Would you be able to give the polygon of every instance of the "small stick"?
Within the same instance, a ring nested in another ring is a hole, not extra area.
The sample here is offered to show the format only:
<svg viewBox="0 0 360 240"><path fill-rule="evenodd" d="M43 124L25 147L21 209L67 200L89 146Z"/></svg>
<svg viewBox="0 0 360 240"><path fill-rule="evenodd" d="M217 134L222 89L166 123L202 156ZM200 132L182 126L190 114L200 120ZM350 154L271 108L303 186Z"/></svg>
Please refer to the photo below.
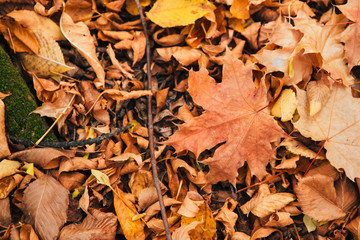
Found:
<svg viewBox="0 0 360 240"><path fill-rule="evenodd" d="M62 117L67 110L69 109L72 104L75 97L75 94L74 94L69 102L67 106L58 117L50 127L43 135L34 145L33 147L34 147L38 146L41 142L47 135L57 123Z"/></svg>
<svg viewBox="0 0 360 240"><path fill-rule="evenodd" d="M157 170L157 166L155 157L154 134L153 125L152 106L151 101L153 96L147 96L148 110L148 122L149 142L149 146L151 163L154 183L157 193L161 212L162 220L163 220L166 237L167 240L171 240L171 235L169 226L166 213L165 207L161 191L161 188L158 176ZM147 71L148 89L152 91L151 69L150 54L150 43L148 34L147 30L147 26L141 6L139 0L135 0L142 24L146 41L146 49Z"/></svg>

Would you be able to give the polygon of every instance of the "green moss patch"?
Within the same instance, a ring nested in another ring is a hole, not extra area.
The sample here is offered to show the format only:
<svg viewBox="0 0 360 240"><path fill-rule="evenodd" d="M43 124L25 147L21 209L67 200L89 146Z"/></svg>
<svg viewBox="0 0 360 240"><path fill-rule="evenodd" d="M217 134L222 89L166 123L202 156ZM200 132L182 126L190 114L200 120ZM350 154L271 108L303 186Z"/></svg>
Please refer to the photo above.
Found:
<svg viewBox="0 0 360 240"><path fill-rule="evenodd" d="M7 97L3 100L5 104L5 117L6 131L9 135L26 138L33 140L37 140L44 134L47 129L45 122L38 114L29 114L37 108L34 96L30 91L25 81L21 76L17 69L15 68L6 52L0 47L0 92L5 93L11 93L12 95ZM56 141L56 136L52 133L45 138L49 141Z"/></svg>

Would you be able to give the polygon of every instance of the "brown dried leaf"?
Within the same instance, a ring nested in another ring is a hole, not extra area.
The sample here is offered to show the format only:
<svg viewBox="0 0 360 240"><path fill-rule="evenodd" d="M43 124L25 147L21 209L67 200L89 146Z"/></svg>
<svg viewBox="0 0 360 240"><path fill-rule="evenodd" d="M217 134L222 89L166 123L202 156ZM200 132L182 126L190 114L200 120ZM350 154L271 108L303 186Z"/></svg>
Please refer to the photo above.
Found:
<svg viewBox="0 0 360 240"><path fill-rule="evenodd" d="M10 47L15 51L13 52L26 52L32 54L38 54L39 52L39 46L37 41L32 31L29 30L25 28L20 24L9 17L4 17L0 18L0 30L4 37L7 41L8 42Z"/></svg>
<svg viewBox="0 0 360 240"><path fill-rule="evenodd" d="M110 240L115 239L117 224L117 219L115 215L110 212L106 213L96 209L93 209L92 215L88 215L83 221L82 223L78 224L71 224L67 226L62 229L60 235L59 240L72 240L93 239L101 239Z"/></svg>
<svg viewBox="0 0 360 240"><path fill-rule="evenodd" d="M11 153L9 149L6 137L5 126L5 106L4 102L0 99L0 159L6 157L10 155Z"/></svg>
<svg viewBox="0 0 360 240"><path fill-rule="evenodd" d="M248 202L241 206L241 209L244 214L248 214L251 211L255 215L259 217L264 217L272 213L281 209L291 202L297 198L293 194L289 193L275 193L271 194L267 185L263 184L260 185L258 193L250 200Z"/></svg>
<svg viewBox="0 0 360 240"><path fill-rule="evenodd" d="M79 52L89 63L92 67L98 78L93 82L97 88L104 88L105 84L105 74L104 70L99 61L97 57L95 46L93 39L87 26L82 22L74 23L71 17L67 13L63 12L60 21L60 28L63 34L66 38Z"/></svg>
<svg viewBox="0 0 360 240"><path fill-rule="evenodd" d="M313 219L317 221L328 221L344 217L347 213L337 205L336 200L336 190L333 182L333 178L325 175L319 175L308 176L301 179L294 188L296 194L301 208L302 208L304 214L308 215Z"/></svg>
<svg viewBox="0 0 360 240"><path fill-rule="evenodd" d="M63 159L67 159L71 158L75 156L75 151L69 150L60 150L52 148L32 148L34 149L29 149L17 152L13 154L8 158L13 159L20 159L21 161L34 163L40 166L45 169L47 169L54 168L59 166L59 162Z"/></svg>
<svg viewBox="0 0 360 240"><path fill-rule="evenodd" d="M11 223L11 217L10 206L10 202L9 198L4 198L6 199L0 199L0 209L3 209L0 212L0 223L1 225L6 227L10 225Z"/></svg>
<svg viewBox="0 0 360 240"><path fill-rule="evenodd" d="M220 210L218 214L216 215L215 220L220 222L225 225L225 230L226 236L231 236L234 234L235 230L234 228L237 220L238 218L238 216L234 211L238 203L234 200L230 198L228 199L227 199L223 206Z"/></svg>
<svg viewBox="0 0 360 240"><path fill-rule="evenodd" d="M25 189L23 199L23 210L25 214L27 222L31 224L39 234L42 239L52 239L57 238L61 227L66 222L67 216L67 210L69 202L68 191L57 181L53 178L47 175L44 175L33 182Z"/></svg>
<svg viewBox="0 0 360 240"><path fill-rule="evenodd" d="M23 26L33 31L35 30L39 30L43 32L45 34L51 37L56 41L61 40L65 40L65 38L61 32L60 28L59 27L56 23L49 18L40 15L33 11L25 10L16 10L7 14L7 16L9 16L13 18L19 23Z"/></svg>
<svg viewBox="0 0 360 240"><path fill-rule="evenodd" d="M0 179L4 178L5 177L9 176L15 173L16 173L17 169L22 165L17 161L13 161L4 159L0 161Z"/></svg>

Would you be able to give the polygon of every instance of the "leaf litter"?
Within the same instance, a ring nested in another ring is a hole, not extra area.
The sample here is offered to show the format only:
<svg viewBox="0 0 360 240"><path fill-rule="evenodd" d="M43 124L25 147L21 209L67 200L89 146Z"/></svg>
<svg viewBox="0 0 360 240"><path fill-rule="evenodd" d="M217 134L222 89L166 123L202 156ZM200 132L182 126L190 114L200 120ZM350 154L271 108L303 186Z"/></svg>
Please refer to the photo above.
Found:
<svg viewBox="0 0 360 240"><path fill-rule="evenodd" d="M20 1L16 8L8 1L1 1L0 31L4 38L0 44L9 46L9 53L20 60L31 78L34 90L41 104L33 113L57 120L57 130L60 141L79 141L103 136L131 123L129 130L91 144L64 149L27 147L8 140L5 132L4 105L0 103L0 199L1 238L18 238L25 235L35 239L117 239L121 235L127 239L165 239L167 230L171 231L173 239L359 239L359 145L359 101L356 95L359 63L359 3L355 0L314 1L174 0L145 0L139 2L146 12L152 60L146 63L146 39L134 0L119 1L61 0L52 3ZM155 154L159 178L154 179L151 171L148 128L154 128ZM146 99L153 97L154 124L148 122ZM152 68L151 91L146 80L147 67ZM163 204L159 201L154 183L159 183ZM169 227L165 227L160 212L164 210ZM5 98L10 93L0 93L1 99Z"/></svg>

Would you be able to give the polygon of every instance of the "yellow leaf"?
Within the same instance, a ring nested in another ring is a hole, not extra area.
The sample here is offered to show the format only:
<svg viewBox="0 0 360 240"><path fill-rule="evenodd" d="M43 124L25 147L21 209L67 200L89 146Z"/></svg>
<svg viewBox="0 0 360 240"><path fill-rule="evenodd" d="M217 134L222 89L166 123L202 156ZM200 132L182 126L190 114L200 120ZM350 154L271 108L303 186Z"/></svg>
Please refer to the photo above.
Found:
<svg viewBox="0 0 360 240"><path fill-rule="evenodd" d="M276 117L280 117L282 122L291 120L296 109L297 105L297 99L295 93L292 89L285 89L281 94L280 96L273 106L271 111L272 115Z"/></svg>
<svg viewBox="0 0 360 240"><path fill-rule="evenodd" d="M136 4L134 0L126 0L126 9L130 14L136 16L134 15L139 15L139 14ZM151 0L140 0L140 5L143 7L149 6L151 2Z"/></svg>
<svg viewBox="0 0 360 240"><path fill-rule="evenodd" d="M188 217L182 216L181 219L181 225L184 226L188 225L194 222L200 222L196 227L188 232L189 235L191 239L210 239L208 240L216 239L216 223L215 221L211 210L205 202L200 206L200 208L195 217Z"/></svg>
<svg viewBox="0 0 360 240"><path fill-rule="evenodd" d="M0 179L4 178L5 177L9 176L15 173L16 171L21 165L20 163L16 161L8 160L5 159L0 162Z"/></svg>
<svg viewBox="0 0 360 240"><path fill-rule="evenodd" d="M115 186L114 193L114 205L117 216L121 227L126 239L131 240L140 240L145 239L144 226L142 220L138 219L139 215L136 211L136 209L134 205L131 201L126 198L126 194L120 190L117 186Z"/></svg>
<svg viewBox="0 0 360 240"><path fill-rule="evenodd" d="M91 172L93 176L97 179L97 183L105 185L110 187L111 188L112 188L110 182L109 177L104 173L98 170L92 169L91 168Z"/></svg>
<svg viewBox="0 0 360 240"><path fill-rule="evenodd" d="M211 11L211 4L206 0L158 0L147 14L151 21L155 23L164 28L179 26L185 26L193 23L198 19L202 17Z"/></svg>
<svg viewBox="0 0 360 240"><path fill-rule="evenodd" d="M28 174L32 176L34 176L34 163L28 163L30 164L26 164L20 169L26 172Z"/></svg>
<svg viewBox="0 0 360 240"><path fill-rule="evenodd" d="M230 8L230 13L235 17L239 19L247 19L250 17L249 10L249 1L247 0L234 0L232 5Z"/></svg>
<svg viewBox="0 0 360 240"><path fill-rule="evenodd" d="M3 178L0 181L0 199L2 199L6 198L9 194L17 185L16 181L15 181L14 177L10 176Z"/></svg>

